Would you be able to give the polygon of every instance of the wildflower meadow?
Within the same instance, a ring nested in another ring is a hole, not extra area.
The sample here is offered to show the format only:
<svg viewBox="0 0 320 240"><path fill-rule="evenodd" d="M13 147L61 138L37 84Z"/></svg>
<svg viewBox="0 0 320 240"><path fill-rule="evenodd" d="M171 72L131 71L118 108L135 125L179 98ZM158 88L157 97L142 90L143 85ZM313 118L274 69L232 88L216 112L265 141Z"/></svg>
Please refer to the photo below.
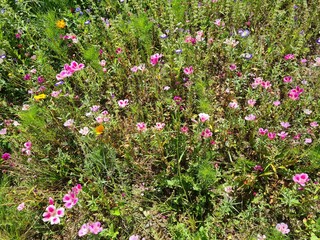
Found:
<svg viewBox="0 0 320 240"><path fill-rule="evenodd" d="M314 0L16 0L0 0L0 240L83 239L156 240L264 240L315 240L320 239L320 70L320 3Z"/></svg>

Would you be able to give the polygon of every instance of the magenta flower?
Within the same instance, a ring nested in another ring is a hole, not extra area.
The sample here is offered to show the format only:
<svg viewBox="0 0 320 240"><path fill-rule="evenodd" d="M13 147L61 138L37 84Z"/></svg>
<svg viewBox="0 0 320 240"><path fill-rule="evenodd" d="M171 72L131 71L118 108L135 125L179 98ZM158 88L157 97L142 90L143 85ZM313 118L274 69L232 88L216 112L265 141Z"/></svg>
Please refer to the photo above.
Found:
<svg viewBox="0 0 320 240"><path fill-rule="evenodd" d="M183 70L185 74L189 75L193 73L193 67L191 66L184 68L184 70Z"/></svg>
<svg viewBox="0 0 320 240"><path fill-rule="evenodd" d="M31 75L30 74L26 74L24 77L24 80L30 80L31 79Z"/></svg>
<svg viewBox="0 0 320 240"><path fill-rule="evenodd" d="M182 101L182 98L179 96L174 96L173 100L175 101L177 105L180 105Z"/></svg>
<svg viewBox="0 0 320 240"><path fill-rule="evenodd" d="M11 157L10 153L5 153L3 154L2 155L2 159L5 160L9 160Z"/></svg>
<svg viewBox="0 0 320 240"><path fill-rule="evenodd" d="M122 108L126 107L128 105L129 101L128 99L123 99L125 100L119 100L118 103L119 107Z"/></svg>
<svg viewBox="0 0 320 240"><path fill-rule="evenodd" d="M150 57L150 62L154 67L159 61L159 59L164 55L160 54L157 53L153 55Z"/></svg>
<svg viewBox="0 0 320 240"><path fill-rule="evenodd" d="M209 120L210 116L208 114L204 113L200 113L199 116L201 122L205 122L205 121Z"/></svg>
<svg viewBox="0 0 320 240"><path fill-rule="evenodd" d="M237 69L237 68L236 64L231 64L229 67L230 70L233 71Z"/></svg>
<svg viewBox="0 0 320 240"><path fill-rule="evenodd" d="M297 174L293 176L293 181L296 183L300 184L301 186L305 186L306 183L310 180L308 176L308 174L304 173L300 173L302 174Z"/></svg>
<svg viewBox="0 0 320 240"><path fill-rule="evenodd" d="M185 42L186 43L191 43L192 45L196 44L196 38L191 37L193 36L188 35L187 37L186 35Z"/></svg>
<svg viewBox="0 0 320 240"><path fill-rule="evenodd" d="M184 134L188 133L189 130L187 126L184 126L180 128L181 133L185 133Z"/></svg>
<svg viewBox="0 0 320 240"><path fill-rule="evenodd" d="M276 225L276 229L282 233L283 234L288 234L290 231L290 229L289 229L287 224L283 223L280 223Z"/></svg>
<svg viewBox="0 0 320 240"><path fill-rule="evenodd" d="M202 131L201 136L204 138L210 138L212 135L212 131L211 133L210 129L206 128L206 129Z"/></svg>
<svg viewBox="0 0 320 240"><path fill-rule="evenodd" d="M289 98L293 99L294 100L298 100L301 93L302 94L304 91L304 89L303 89L298 86L296 86L296 88L290 90L288 94Z"/></svg>
<svg viewBox="0 0 320 240"><path fill-rule="evenodd" d="M147 127L145 123L144 122L140 122L136 124L137 128L137 129L139 132L143 132L146 131Z"/></svg>
<svg viewBox="0 0 320 240"><path fill-rule="evenodd" d="M268 138L271 140L275 139L276 135L276 133L272 132L268 132Z"/></svg>
<svg viewBox="0 0 320 240"><path fill-rule="evenodd" d="M122 53L122 49L121 48L117 48L116 50L116 54L121 54Z"/></svg>
<svg viewBox="0 0 320 240"><path fill-rule="evenodd" d="M295 140L299 140L301 138L301 134L298 134L294 136L293 139Z"/></svg>
<svg viewBox="0 0 320 240"><path fill-rule="evenodd" d="M290 76L285 76L283 79L283 80L285 83L289 83L292 82L292 77Z"/></svg>
<svg viewBox="0 0 320 240"><path fill-rule="evenodd" d="M261 165L257 165L255 166L254 166L253 170L256 171L261 171L262 173L263 169Z"/></svg>
<svg viewBox="0 0 320 240"><path fill-rule="evenodd" d="M73 189L66 194L65 194L63 198L64 206L69 209L76 205L76 204L78 201L77 195L78 195L82 188L81 184L78 184L74 187L71 188Z"/></svg>
<svg viewBox="0 0 320 240"><path fill-rule="evenodd" d="M72 61L70 65L70 68L74 71L78 71L84 68L86 66L82 63L78 64L77 62L73 61Z"/></svg>
<svg viewBox="0 0 320 240"><path fill-rule="evenodd" d="M294 54L288 54L284 56L284 59L287 60L291 60L295 58Z"/></svg>
<svg viewBox="0 0 320 240"><path fill-rule="evenodd" d="M60 218L64 216L64 208L60 208L56 209L57 208L53 205L49 205L46 209L46 211L47 212L43 213L43 221L45 222L50 221L51 225L55 224L59 224L60 222Z"/></svg>
<svg viewBox="0 0 320 240"><path fill-rule="evenodd" d="M259 128L259 133L260 135L264 135L268 133L268 129Z"/></svg>
<svg viewBox="0 0 320 240"><path fill-rule="evenodd" d="M272 85L270 82L271 81L263 81L261 84L262 87L266 89L270 88Z"/></svg>

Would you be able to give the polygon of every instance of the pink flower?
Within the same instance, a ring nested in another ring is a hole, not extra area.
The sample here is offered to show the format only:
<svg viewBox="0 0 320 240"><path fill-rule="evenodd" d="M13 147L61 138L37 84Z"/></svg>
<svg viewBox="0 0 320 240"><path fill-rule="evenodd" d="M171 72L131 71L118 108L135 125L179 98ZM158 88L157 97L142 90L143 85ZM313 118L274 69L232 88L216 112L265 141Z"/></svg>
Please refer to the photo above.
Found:
<svg viewBox="0 0 320 240"><path fill-rule="evenodd" d="M205 121L209 120L210 116L208 114L204 113L200 113L199 116L201 122L205 122Z"/></svg>
<svg viewBox="0 0 320 240"><path fill-rule="evenodd" d="M25 203L24 202L20 204L19 204L17 208L18 211L22 211L25 207Z"/></svg>
<svg viewBox="0 0 320 240"><path fill-rule="evenodd" d="M138 67L136 66L135 66L131 68L131 71L135 73L136 72L138 71Z"/></svg>
<svg viewBox="0 0 320 240"><path fill-rule="evenodd" d="M187 37L186 35L185 42L186 43L191 43L193 46L196 42L196 39L188 35Z"/></svg>
<svg viewBox="0 0 320 240"><path fill-rule="evenodd" d="M139 240L140 238L140 236L138 235L133 235L129 237L129 240Z"/></svg>
<svg viewBox="0 0 320 240"><path fill-rule="evenodd" d="M287 83L292 82L292 77L290 76L285 76L283 79L284 82Z"/></svg>
<svg viewBox="0 0 320 240"><path fill-rule="evenodd" d="M266 89L270 88L272 86L270 82L271 81L263 81L261 84L262 87Z"/></svg>
<svg viewBox="0 0 320 240"><path fill-rule="evenodd" d="M61 90L59 91L52 91L51 96L55 98L57 98L61 92Z"/></svg>
<svg viewBox="0 0 320 240"><path fill-rule="evenodd" d="M64 195L63 200L64 204L65 203L64 205L65 207L70 209L71 208L76 205L77 201L78 203L78 198L75 196L77 196L76 193L75 193L71 191L69 193Z"/></svg>
<svg viewBox="0 0 320 240"><path fill-rule="evenodd" d="M228 106L229 106L229 107L234 109L239 108L239 106L237 102L235 101L231 101L233 102L230 102Z"/></svg>
<svg viewBox="0 0 320 240"><path fill-rule="evenodd" d="M290 229L289 229L287 224L283 223L280 223L276 225L276 229L282 233L283 234L288 234L290 231Z"/></svg>
<svg viewBox="0 0 320 240"><path fill-rule="evenodd" d="M189 75L193 73L193 67L191 66L184 68L184 73L188 75Z"/></svg>
<svg viewBox="0 0 320 240"><path fill-rule="evenodd" d="M95 118L96 122L100 124L104 121L104 117L100 115L101 116L98 116Z"/></svg>
<svg viewBox="0 0 320 240"><path fill-rule="evenodd" d="M268 132L268 138L271 140L275 139L276 135L276 133L272 132Z"/></svg>
<svg viewBox="0 0 320 240"><path fill-rule="evenodd" d="M164 128L165 124L166 123L163 123L157 122L155 128L158 130L162 130Z"/></svg>
<svg viewBox="0 0 320 240"><path fill-rule="evenodd" d="M206 129L202 131L201 136L204 138L210 138L212 135L212 131L211 133L210 129L206 128Z"/></svg>
<svg viewBox="0 0 320 240"><path fill-rule="evenodd" d="M288 54L284 56L284 59L287 60L294 59L295 55L294 57L294 54Z"/></svg>
<svg viewBox="0 0 320 240"><path fill-rule="evenodd" d="M49 198L49 205L54 205L54 199L50 197Z"/></svg>
<svg viewBox="0 0 320 240"><path fill-rule="evenodd" d="M312 127L318 127L319 126L317 122L315 121L313 122L311 122L310 125Z"/></svg>
<svg viewBox="0 0 320 240"><path fill-rule="evenodd" d="M87 223L83 224L78 232L78 236L81 237L87 234L88 234L89 230L89 225L90 224Z"/></svg>
<svg viewBox="0 0 320 240"><path fill-rule="evenodd" d="M46 209L46 212L43 213L43 221L45 222L50 221L51 225L55 224L59 224L60 222L60 217L63 217L64 215L64 208L60 208L56 209L57 208L53 205L49 205Z"/></svg>
<svg viewBox="0 0 320 240"><path fill-rule="evenodd" d="M277 134L283 141L287 136L289 134L283 131L281 131L281 132Z"/></svg>
<svg viewBox="0 0 320 240"><path fill-rule="evenodd" d="M147 128L145 123L144 122L140 122L136 124L137 128L137 129L139 132L143 132L146 131Z"/></svg>
<svg viewBox="0 0 320 240"><path fill-rule="evenodd" d="M247 102L249 106L253 107L256 103L256 100L254 99L249 99Z"/></svg>
<svg viewBox="0 0 320 240"><path fill-rule="evenodd" d="M103 230L102 226L101 228L101 224L100 222L96 222L89 225L89 231L93 234L97 234Z"/></svg>
<svg viewBox="0 0 320 240"><path fill-rule="evenodd" d="M157 53L155 54L150 57L150 61L153 66L155 66L159 61L159 59L164 55L160 54Z"/></svg>
<svg viewBox="0 0 320 240"><path fill-rule="evenodd" d="M105 60L101 60L99 64L100 64L100 66L104 67L106 65L106 61Z"/></svg>
<svg viewBox="0 0 320 240"><path fill-rule="evenodd" d="M233 71L237 69L237 68L236 64L231 64L229 67L230 70Z"/></svg>
<svg viewBox="0 0 320 240"><path fill-rule="evenodd" d="M116 50L116 54L121 54L122 53L122 49L121 48L117 48Z"/></svg>
<svg viewBox="0 0 320 240"><path fill-rule="evenodd" d="M247 116L246 115L245 120L249 121L253 121L256 120L256 116L253 114L251 114Z"/></svg>
<svg viewBox="0 0 320 240"><path fill-rule="evenodd" d="M64 124L65 127L71 128L74 124L74 120L72 119L68 119Z"/></svg>
<svg viewBox="0 0 320 240"><path fill-rule="evenodd" d="M278 106L282 103L278 100L277 100L273 102L274 107L275 106Z"/></svg>
<svg viewBox="0 0 320 240"><path fill-rule="evenodd" d="M73 61L72 61L70 65L71 69L74 71L78 71L84 68L86 66L82 63L78 64L77 62Z"/></svg>
<svg viewBox="0 0 320 240"><path fill-rule="evenodd" d="M181 133L185 133L184 134L188 133L189 130L187 126L184 126L180 128Z"/></svg>
<svg viewBox="0 0 320 240"><path fill-rule="evenodd" d="M280 125L285 128L289 128L291 126L289 122L281 122Z"/></svg>
<svg viewBox="0 0 320 240"><path fill-rule="evenodd" d="M299 140L301 138L301 134L298 134L294 136L293 139L295 140Z"/></svg>
<svg viewBox="0 0 320 240"><path fill-rule="evenodd" d="M24 143L24 146L25 148L30 150L32 146L32 144L29 140L28 142Z"/></svg>
<svg viewBox="0 0 320 240"><path fill-rule="evenodd" d="M259 128L259 133L260 135L264 135L268 133L268 129Z"/></svg>
<svg viewBox="0 0 320 240"><path fill-rule="evenodd" d="M164 86L163 90L167 91L171 88L169 86Z"/></svg>
<svg viewBox="0 0 320 240"><path fill-rule="evenodd" d="M304 173L300 173L302 174L297 174L293 176L293 181L296 183L300 184L301 186L305 186L305 185L309 180L308 174Z"/></svg>
<svg viewBox="0 0 320 240"><path fill-rule="evenodd" d="M119 100L118 103L119 107L122 108L126 107L128 104L129 100L127 99L123 99L125 100Z"/></svg>
<svg viewBox="0 0 320 240"><path fill-rule="evenodd" d="M5 135L7 133L7 129L5 128L4 128L0 130L0 135Z"/></svg>
<svg viewBox="0 0 320 240"><path fill-rule="evenodd" d="M31 106L27 104L23 104L22 109L22 111L25 111L29 109L30 107Z"/></svg>
<svg viewBox="0 0 320 240"><path fill-rule="evenodd" d="M224 26L225 25L224 21L223 23L221 19L216 19L214 22L215 25L218 26Z"/></svg>

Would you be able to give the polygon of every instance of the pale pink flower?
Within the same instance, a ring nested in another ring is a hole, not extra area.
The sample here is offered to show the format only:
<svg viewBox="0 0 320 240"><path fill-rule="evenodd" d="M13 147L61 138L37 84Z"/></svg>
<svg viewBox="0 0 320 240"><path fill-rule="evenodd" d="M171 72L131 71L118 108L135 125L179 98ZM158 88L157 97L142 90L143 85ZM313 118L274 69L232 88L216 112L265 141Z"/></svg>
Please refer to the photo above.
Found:
<svg viewBox="0 0 320 240"><path fill-rule="evenodd" d="M309 115L313 112L309 109L303 109L303 110L306 115Z"/></svg>
<svg viewBox="0 0 320 240"><path fill-rule="evenodd" d="M100 105L92 105L94 106L90 107L90 110L93 112L95 112L99 110L100 109Z"/></svg>
<svg viewBox="0 0 320 240"><path fill-rule="evenodd" d="M233 191L232 186L226 186L224 189L225 192L228 193L232 193Z"/></svg>
<svg viewBox="0 0 320 240"><path fill-rule="evenodd" d="M78 236L81 237L86 235L87 233L88 235L89 229L89 225L90 224L86 223L84 224L83 224L78 232Z"/></svg>
<svg viewBox="0 0 320 240"><path fill-rule="evenodd" d="M283 234L288 234L290 231L290 229L289 229L287 224L283 223L280 223L276 225L276 229L282 233Z"/></svg>
<svg viewBox="0 0 320 240"><path fill-rule="evenodd" d="M164 86L163 90L167 91L171 88L169 86Z"/></svg>
<svg viewBox="0 0 320 240"><path fill-rule="evenodd" d="M319 126L317 122L315 121L313 122L311 122L310 125L312 127L318 127Z"/></svg>
<svg viewBox="0 0 320 240"><path fill-rule="evenodd" d="M320 57L317 57L315 60L315 64L314 62L313 66L320 66Z"/></svg>
<svg viewBox="0 0 320 240"><path fill-rule="evenodd" d="M119 107L122 108L126 107L128 105L129 101L128 99L123 99L125 100L119 100L118 103Z"/></svg>
<svg viewBox="0 0 320 240"><path fill-rule="evenodd" d="M93 234L97 234L103 230L102 226L101 228L101 224L100 222L96 222L89 225L89 231Z"/></svg>
<svg viewBox="0 0 320 240"><path fill-rule="evenodd" d="M218 26L223 26L226 24L221 20L223 19L216 19L214 22L215 25Z"/></svg>
<svg viewBox="0 0 320 240"><path fill-rule="evenodd" d="M275 106L278 106L282 103L278 100L277 100L273 102L274 107Z"/></svg>
<svg viewBox="0 0 320 240"><path fill-rule="evenodd" d="M154 67L159 61L159 59L164 55L160 54L157 53L153 55L150 57L150 62Z"/></svg>
<svg viewBox="0 0 320 240"><path fill-rule="evenodd" d="M155 128L158 130L162 130L164 128L165 124L166 123L157 122Z"/></svg>
<svg viewBox="0 0 320 240"><path fill-rule="evenodd" d="M99 64L100 64L100 66L104 67L106 65L106 61L105 60L101 60Z"/></svg>
<svg viewBox="0 0 320 240"><path fill-rule="evenodd" d="M286 131L282 131L276 135L280 136L279 137L283 140L287 137L288 133L284 132Z"/></svg>
<svg viewBox="0 0 320 240"><path fill-rule="evenodd" d="M4 135L7 134L7 130L8 129L4 128L0 130L0 135Z"/></svg>
<svg viewBox="0 0 320 240"><path fill-rule="evenodd" d="M237 102L235 101L231 101L233 102L230 102L228 106L231 108L235 109L239 108L239 106Z"/></svg>
<svg viewBox="0 0 320 240"><path fill-rule="evenodd" d="M74 124L74 120L72 119L68 119L64 124L65 127L71 128Z"/></svg>
<svg viewBox="0 0 320 240"><path fill-rule="evenodd" d="M145 64L141 64L137 67L138 69L139 70L143 72L145 69Z"/></svg>
<svg viewBox="0 0 320 240"><path fill-rule="evenodd" d="M204 138L210 138L212 135L212 131L211 133L210 129L206 128L206 129L202 131L201 136Z"/></svg>
<svg viewBox="0 0 320 240"><path fill-rule="evenodd" d="M249 99L247 102L249 106L253 107L256 103L256 100L254 99Z"/></svg>
<svg viewBox="0 0 320 240"><path fill-rule="evenodd" d="M30 107L31 106L27 104L23 104L22 109L22 111L25 111L29 109Z"/></svg>
<svg viewBox="0 0 320 240"><path fill-rule="evenodd" d="M183 70L185 74L189 75L193 73L193 67L191 66L184 68L184 70Z"/></svg>
<svg viewBox="0 0 320 240"><path fill-rule="evenodd" d="M98 116L95 118L96 122L100 124L104 121L104 117L99 115L100 116Z"/></svg>
<svg viewBox="0 0 320 240"><path fill-rule="evenodd" d="M253 121L256 120L256 116L253 114L249 114L251 115L245 116L245 120L249 121Z"/></svg>
<svg viewBox="0 0 320 240"><path fill-rule="evenodd" d="M86 135L89 133L89 128L87 127L83 127L85 128L81 128L79 131L80 134L85 136Z"/></svg>
<svg viewBox="0 0 320 240"><path fill-rule="evenodd" d="M204 113L200 113L199 116L201 122L205 122L205 121L209 120L210 116L208 114Z"/></svg>
<svg viewBox="0 0 320 240"><path fill-rule="evenodd" d="M17 208L18 211L22 211L25 207L25 203L24 202L20 204L19 204Z"/></svg>
<svg viewBox="0 0 320 240"><path fill-rule="evenodd" d="M104 116L109 114L107 110L105 110L101 112L102 116L103 114Z"/></svg>
<svg viewBox="0 0 320 240"><path fill-rule="evenodd" d="M306 138L305 141L306 144L308 144L312 143L312 139L310 138Z"/></svg>
<svg viewBox="0 0 320 240"><path fill-rule="evenodd" d="M103 72L107 72L107 68L103 68L102 70Z"/></svg>
<svg viewBox="0 0 320 240"><path fill-rule="evenodd" d="M309 180L308 174L304 173L300 173L302 174L295 174L293 177L293 181L296 183L300 184L301 186L305 186L305 185Z"/></svg>
<svg viewBox="0 0 320 240"><path fill-rule="evenodd" d="M281 122L280 125L284 128L289 128L291 126L289 122Z"/></svg>
<svg viewBox="0 0 320 240"><path fill-rule="evenodd" d="M264 235L258 234L257 236L257 240L265 240L266 238L266 236Z"/></svg>
<svg viewBox="0 0 320 240"><path fill-rule="evenodd" d="M38 71L36 69L32 69L31 68L30 73L34 74Z"/></svg>
<svg viewBox="0 0 320 240"><path fill-rule="evenodd" d="M52 91L51 96L55 98L57 98L61 92L61 90L59 91Z"/></svg>
<svg viewBox="0 0 320 240"><path fill-rule="evenodd" d="M133 235L129 237L129 240L139 240L140 238L140 236L138 235Z"/></svg>
<svg viewBox="0 0 320 240"><path fill-rule="evenodd" d="M140 122L136 124L137 128L138 131L143 132L147 130L147 127L145 123L144 122Z"/></svg>

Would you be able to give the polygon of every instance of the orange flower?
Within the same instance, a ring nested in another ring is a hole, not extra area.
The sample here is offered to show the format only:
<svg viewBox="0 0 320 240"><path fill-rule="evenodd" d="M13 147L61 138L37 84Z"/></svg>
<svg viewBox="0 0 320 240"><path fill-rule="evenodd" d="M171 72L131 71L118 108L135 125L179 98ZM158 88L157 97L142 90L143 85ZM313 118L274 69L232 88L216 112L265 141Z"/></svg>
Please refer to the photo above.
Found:
<svg viewBox="0 0 320 240"><path fill-rule="evenodd" d="M95 130L96 134L99 135L103 133L104 131L104 126L102 125L100 125L96 127Z"/></svg>
<svg viewBox="0 0 320 240"><path fill-rule="evenodd" d="M63 20L58 20L56 23L56 25L57 27L62 29L65 28L66 24L67 23Z"/></svg>

